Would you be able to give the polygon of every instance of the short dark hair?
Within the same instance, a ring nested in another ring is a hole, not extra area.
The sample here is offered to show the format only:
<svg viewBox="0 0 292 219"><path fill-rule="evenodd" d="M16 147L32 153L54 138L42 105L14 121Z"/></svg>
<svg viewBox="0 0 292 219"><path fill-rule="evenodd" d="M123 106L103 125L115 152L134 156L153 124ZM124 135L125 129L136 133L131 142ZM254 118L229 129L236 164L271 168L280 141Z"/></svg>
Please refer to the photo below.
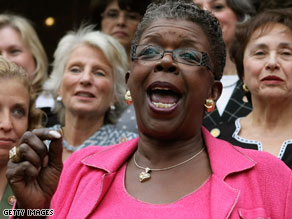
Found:
<svg viewBox="0 0 292 219"><path fill-rule="evenodd" d="M259 29L263 31L271 24L279 23L284 25L288 27L292 32L292 7L287 9L270 9L262 12L254 17L248 22L237 26L236 32L230 48L230 53L231 59L236 65L238 76L242 81L244 74L244 70L243 59L245 50L248 43L253 33Z"/></svg>
<svg viewBox="0 0 292 219"><path fill-rule="evenodd" d="M162 19L180 19L190 21L200 26L207 37L210 45L210 59L213 70L214 77L216 80L220 80L222 76L225 63L226 54L225 49L225 45L222 36L222 32L218 20L209 12L200 8L194 3L190 0L165 0L151 3L148 7L142 20L138 26L134 38L132 42L131 53L134 53L135 45L138 44L143 33L151 24L157 20Z"/></svg>
<svg viewBox="0 0 292 219"><path fill-rule="evenodd" d="M272 9L287 8L292 7L292 1L290 0L266 0L262 1L258 0L259 1L258 12L261 12L268 9Z"/></svg>
<svg viewBox="0 0 292 219"><path fill-rule="evenodd" d="M151 2L151 0L98 0L92 7L91 13L91 17L90 21L91 23L96 25L96 29L100 30L101 28L102 13L103 13L108 5L115 1L117 1L119 6L121 10L124 10L132 12L136 12L143 16L145 12L147 7Z"/></svg>

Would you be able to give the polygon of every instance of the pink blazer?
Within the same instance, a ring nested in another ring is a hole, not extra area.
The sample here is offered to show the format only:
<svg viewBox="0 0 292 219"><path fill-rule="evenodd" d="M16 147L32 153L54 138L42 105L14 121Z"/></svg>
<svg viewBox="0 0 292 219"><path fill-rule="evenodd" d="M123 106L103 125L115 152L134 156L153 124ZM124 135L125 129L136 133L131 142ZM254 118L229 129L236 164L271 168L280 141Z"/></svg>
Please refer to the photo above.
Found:
<svg viewBox="0 0 292 219"><path fill-rule="evenodd" d="M284 219L292 218L292 172L281 160L267 153L254 150L243 149L232 145L224 141L212 137L206 129L202 128L203 136L206 144L215 181L212 185L212 191L205 201L210 204L205 206L209 213L206 218L218 219L225 218L261 218ZM54 211L52 218L89 218L96 209L108 189L109 189L118 169L124 164L137 148L138 138L124 143L107 147L89 147L75 153L66 161L57 190L52 200L51 207Z"/></svg>

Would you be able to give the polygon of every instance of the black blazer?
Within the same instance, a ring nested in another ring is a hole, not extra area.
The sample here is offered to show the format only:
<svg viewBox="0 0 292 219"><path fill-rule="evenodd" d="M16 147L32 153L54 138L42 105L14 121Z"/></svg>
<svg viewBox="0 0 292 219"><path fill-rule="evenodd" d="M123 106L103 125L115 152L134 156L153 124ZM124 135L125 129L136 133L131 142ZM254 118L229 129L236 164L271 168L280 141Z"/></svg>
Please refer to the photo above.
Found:
<svg viewBox="0 0 292 219"><path fill-rule="evenodd" d="M244 101L248 98L246 98L243 90L242 89L242 82L243 81L239 80L236 85L236 86L226 107L222 115L223 116L220 116L217 108L217 106L214 111L210 113L206 113L203 121L203 125L210 131L222 124L224 123L236 121L235 120L240 117L244 117L251 112L252 108L252 106L250 102Z"/></svg>

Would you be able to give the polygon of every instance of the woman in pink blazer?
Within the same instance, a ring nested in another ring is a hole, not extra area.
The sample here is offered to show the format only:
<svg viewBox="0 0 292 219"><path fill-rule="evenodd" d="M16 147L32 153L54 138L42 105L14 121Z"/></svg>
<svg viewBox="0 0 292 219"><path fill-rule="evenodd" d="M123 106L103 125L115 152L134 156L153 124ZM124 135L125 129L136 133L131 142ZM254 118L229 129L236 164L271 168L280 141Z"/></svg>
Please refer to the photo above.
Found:
<svg viewBox="0 0 292 219"><path fill-rule="evenodd" d="M129 91L126 95L127 102L134 104L139 131L139 138L128 142L104 148L98 147L89 147L75 153L66 161L62 172L62 158L61 134L47 129L33 131L25 134L9 164L7 176L18 201L16 207L28 213L28 209L50 209L47 214L54 218L220 218L291 218L292 212L292 172L286 165L276 158L266 153L238 148L222 140L214 139L202 125L204 113L213 109L223 87L220 82L225 62L225 49L220 27L216 18L190 1L179 0L151 4L138 27L132 46L131 55L132 61L130 70L125 77ZM42 141L46 139L52 140L48 152Z"/></svg>

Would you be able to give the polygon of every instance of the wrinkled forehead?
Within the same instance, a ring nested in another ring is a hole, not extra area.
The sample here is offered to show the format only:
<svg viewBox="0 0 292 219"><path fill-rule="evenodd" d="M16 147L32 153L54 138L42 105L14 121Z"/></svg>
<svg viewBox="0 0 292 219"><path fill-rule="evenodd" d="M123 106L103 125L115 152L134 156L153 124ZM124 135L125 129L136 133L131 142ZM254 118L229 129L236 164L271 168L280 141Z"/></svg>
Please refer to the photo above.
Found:
<svg viewBox="0 0 292 219"><path fill-rule="evenodd" d="M199 45L203 51L207 51L209 48L209 43L207 36L204 32L200 25L194 22L186 20L180 19L169 19L163 18L153 22L145 29L140 38L138 44L148 44L154 42L166 43L171 42L173 43L174 41L178 44L189 46L195 45Z"/></svg>
<svg viewBox="0 0 292 219"><path fill-rule="evenodd" d="M292 29L289 27L281 23L278 23L271 22L264 24L255 29L252 33L251 31L250 40L259 38L266 35L270 34L273 30L277 29L280 32L288 34L292 36Z"/></svg>

